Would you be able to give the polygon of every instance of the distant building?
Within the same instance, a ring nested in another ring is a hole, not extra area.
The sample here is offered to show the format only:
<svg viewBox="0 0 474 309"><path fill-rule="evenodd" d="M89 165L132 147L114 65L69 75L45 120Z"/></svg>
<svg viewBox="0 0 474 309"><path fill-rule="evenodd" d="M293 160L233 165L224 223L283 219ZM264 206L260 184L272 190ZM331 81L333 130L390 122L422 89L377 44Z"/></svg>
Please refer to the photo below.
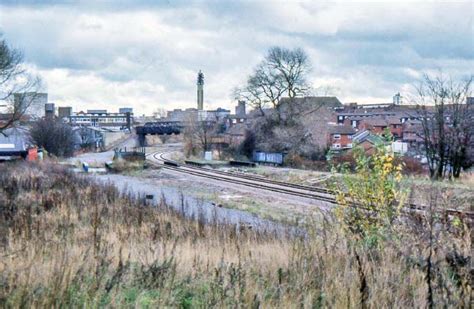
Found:
<svg viewBox="0 0 474 309"><path fill-rule="evenodd" d="M58 117L59 119L63 119L67 118L72 115L72 107L58 107Z"/></svg>
<svg viewBox="0 0 474 309"><path fill-rule="evenodd" d="M387 144L381 136L377 134L374 134L367 130L363 130L358 132L352 136L352 140L353 144L356 144L363 149L365 153L370 155L374 153L377 146L383 144L387 145ZM348 150L351 151L353 150Z"/></svg>
<svg viewBox="0 0 474 309"><path fill-rule="evenodd" d="M198 119L198 110L195 108L189 108L184 110L180 109L176 109L167 112L167 116L165 120L168 121L183 121L181 122L190 121L194 121Z"/></svg>
<svg viewBox="0 0 474 309"><path fill-rule="evenodd" d="M227 115L225 119L226 123L226 127L229 128L237 124L243 123L246 122L247 118L246 109L246 102L244 101L238 101L238 105L235 108L235 114L231 114Z"/></svg>
<svg viewBox="0 0 474 309"><path fill-rule="evenodd" d="M393 104L398 105L402 104L402 97L400 93L398 93L394 95L393 98Z"/></svg>
<svg viewBox="0 0 474 309"><path fill-rule="evenodd" d="M235 108L235 115L242 118L245 118L246 114L246 102L242 100L240 100L239 99L238 104Z"/></svg>
<svg viewBox="0 0 474 309"><path fill-rule="evenodd" d="M24 93L13 93L15 107L16 106L21 106L22 109L26 109L26 114L34 118L40 118L44 116L44 107L48 102L48 93L26 92Z"/></svg>
<svg viewBox="0 0 474 309"><path fill-rule="evenodd" d="M119 113L123 113L124 114L128 112L128 113L133 114L133 108L129 107L122 107L124 108L119 108Z"/></svg>
<svg viewBox="0 0 474 309"><path fill-rule="evenodd" d="M55 115L55 104L53 103L47 103L44 105L45 109L45 118L48 119L54 119Z"/></svg>
<svg viewBox="0 0 474 309"><path fill-rule="evenodd" d="M221 108L217 108L216 110L199 110L198 115L198 120L201 121L220 121L230 115L230 110L225 109Z"/></svg>
<svg viewBox="0 0 474 309"><path fill-rule="evenodd" d="M88 108L87 113L90 114L107 114L107 110L100 109L94 110L95 109L89 110Z"/></svg>
<svg viewBox="0 0 474 309"><path fill-rule="evenodd" d="M357 132L354 128L350 126L335 125L330 127L329 126L328 139L328 145L330 149L336 149L334 150L353 148L353 143L352 139L353 135Z"/></svg>
<svg viewBox="0 0 474 309"><path fill-rule="evenodd" d="M105 110L87 110L87 112L82 111L77 113L72 114L67 117L66 121L74 126L101 127L113 128L118 129L123 129L130 128L133 123L133 115L129 113L109 113Z"/></svg>

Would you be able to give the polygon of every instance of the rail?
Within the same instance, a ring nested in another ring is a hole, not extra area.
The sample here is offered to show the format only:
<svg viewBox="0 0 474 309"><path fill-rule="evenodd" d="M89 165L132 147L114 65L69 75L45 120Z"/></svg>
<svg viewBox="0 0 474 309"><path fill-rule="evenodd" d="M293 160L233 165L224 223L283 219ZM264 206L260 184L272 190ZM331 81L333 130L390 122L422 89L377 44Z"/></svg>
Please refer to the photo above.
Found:
<svg viewBox="0 0 474 309"><path fill-rule="evenodd" d="M211 170L205 168L193 166L182 166L175 162L164 157L164 153L157 152L150 154L157 162L163 162L159 166L179 172L197 176L231 183L244 185L250 187L301 197L318 200L332 204L337 204L334 196L329 189L318 187L314 187L267 179L259 176L249 175L240 175L233 173L221 171ZM439 213L451 216L466 217L472 222L474 222L474 212L470 211L463 211L455 209L446 209L436 211ZM409 203L403 207L402 212L408 214L413 214L413 212L427 212L428 206ZM360 207L362 206L353 204L354 207Z"/></svg>

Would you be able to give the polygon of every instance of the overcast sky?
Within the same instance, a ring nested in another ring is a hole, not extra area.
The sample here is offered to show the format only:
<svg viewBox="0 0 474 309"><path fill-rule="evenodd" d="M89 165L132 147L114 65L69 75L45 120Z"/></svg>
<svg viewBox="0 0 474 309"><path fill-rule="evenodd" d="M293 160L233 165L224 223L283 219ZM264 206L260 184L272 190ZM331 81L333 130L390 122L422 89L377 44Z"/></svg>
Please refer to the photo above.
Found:
<svg viewBox="0 0 474 309"><path fill-rule="evenodd" d="M201 69L205 75L205 108L227 107L232 109L235 104L231 95L232 88L244 83L251 70L262 58L268 48L274 46L301 47L309 54L313 67L309 80L318 93L336 95L343 102L375 103L390 101L395 92L407 93L422 72L435 72L439 70L460 78L468 76L474 72L474 1L391 1L349 2L231 1L154 1L12 1L0 0L0 30L7 41L14 47L23 50L28 67L42 76L51 102L72 106L75 111L90 108L106 108L112 111L124 106L134 107L136 112L150 114L160 106L166 109L196 107L196 74Z"/></svg>

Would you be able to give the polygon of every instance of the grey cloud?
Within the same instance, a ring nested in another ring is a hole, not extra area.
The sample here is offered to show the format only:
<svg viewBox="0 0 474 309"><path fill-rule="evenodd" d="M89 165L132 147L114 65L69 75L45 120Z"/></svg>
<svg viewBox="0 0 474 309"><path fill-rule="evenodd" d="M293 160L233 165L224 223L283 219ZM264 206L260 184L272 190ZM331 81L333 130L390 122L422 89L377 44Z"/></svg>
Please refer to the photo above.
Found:
<svg viewBox="0 0 474 309"><path fill-rule="evenodd" d="M465 74L474 66L472 22L469 3L389 4L384 6L371 4L319 4L309 1L288 6L283 2L262 1L258 2L216 1L205 2L171 1L121 1L115 2L83 1L73 4L57 4L53 1L22 1L21 5L16 1L6 1L0 8L0 28L9 42L25 51L26 60L48 76L50 93L87 105L87 95L71 86L57 84L62 79L54 71L68 72L68 82L91 88L100 81L104 91L89 91L91 96L108 104L120 104L116 101L131 101L139 94L139 100L175 106L187 102L194 104L195 73L201 68L206 74L206 101L214 106L231 103L229 97L230 90L243 81L270 46L303 47L311 55L314 69L310 79L326 83L337 80L341 99L389 96L414 80L413 71L433 70L439 68L457 74ZM148 113L153 107L140 103Z"/></svg>

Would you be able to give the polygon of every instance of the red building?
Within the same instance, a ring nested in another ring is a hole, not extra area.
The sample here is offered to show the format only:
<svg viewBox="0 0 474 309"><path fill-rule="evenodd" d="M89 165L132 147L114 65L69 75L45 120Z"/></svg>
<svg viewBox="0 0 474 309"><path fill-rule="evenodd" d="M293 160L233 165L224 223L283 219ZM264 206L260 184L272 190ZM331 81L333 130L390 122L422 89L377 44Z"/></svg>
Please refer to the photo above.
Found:
<svg viewBox="0 0 474 309"><path fill-rule="evenodd" d="M356 129L350 126L342 125L336 125L330 127L328 131L329 131L328 136L328 147L331 149L343 149L352 148L352 136L356 133Z"/></svg>

